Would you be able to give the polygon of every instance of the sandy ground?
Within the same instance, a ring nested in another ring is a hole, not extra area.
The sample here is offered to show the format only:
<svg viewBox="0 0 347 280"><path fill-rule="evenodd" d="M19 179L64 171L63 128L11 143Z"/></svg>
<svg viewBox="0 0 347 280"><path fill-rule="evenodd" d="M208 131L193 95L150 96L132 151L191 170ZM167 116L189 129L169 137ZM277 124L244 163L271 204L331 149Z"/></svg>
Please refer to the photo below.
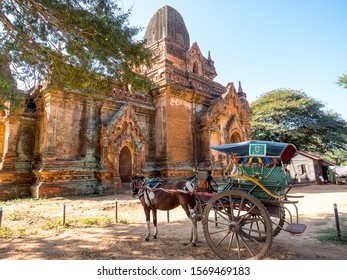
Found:
<svg viewBox="0 0 347 280"><path fill-rule="evenodd" d="M137 259L156 260L205 260L218 258L210 249L203 234L202 225L198 223L199 241L196 248L187 243L190 232L190 223L181 208L170 211L168 217L167 212L159 211L159 234L158 239L150 239L147 243L144 239L146 228L144 214L138 200L131 197L130 191L112 196L75 198L61 198L37 200L22 200L7 202L0 202L3 212L2 223L0 232L11 231L10 238L0 237L0 259L7 260L129 260ZM337 204L340 219L340 223L347 223L347 185L313 185L293 188L289 194L304 195L298 202L300 223L307 223L307 230L301 235L292 235L284 231L274 238L270 251L265 259L272 260L347 260L347 245L338 245L320 242L316 237L322 229L335 227L334 211L333 204ZM94 225L87 227L81 227L81 219L94 221ZM65 204L65 226L61 225L63 208ZM115 201L117 201L117 216L116 212ZM108 224L100 224L102 220Z"/></svg>

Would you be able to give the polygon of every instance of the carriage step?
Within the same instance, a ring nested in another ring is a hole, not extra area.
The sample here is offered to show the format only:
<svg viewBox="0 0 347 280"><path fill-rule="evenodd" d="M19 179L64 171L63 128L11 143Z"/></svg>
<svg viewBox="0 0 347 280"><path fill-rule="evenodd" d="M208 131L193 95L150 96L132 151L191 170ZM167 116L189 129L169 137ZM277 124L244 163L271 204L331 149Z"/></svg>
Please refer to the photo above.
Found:
<svg viewBox="0 0 347 280"><path fill-rule="evenodd" d="M294 223L292 224L287 226L284 230L293 234L299 234L303 233L306 229L307 225L306 224L302 224Z"/></svg>

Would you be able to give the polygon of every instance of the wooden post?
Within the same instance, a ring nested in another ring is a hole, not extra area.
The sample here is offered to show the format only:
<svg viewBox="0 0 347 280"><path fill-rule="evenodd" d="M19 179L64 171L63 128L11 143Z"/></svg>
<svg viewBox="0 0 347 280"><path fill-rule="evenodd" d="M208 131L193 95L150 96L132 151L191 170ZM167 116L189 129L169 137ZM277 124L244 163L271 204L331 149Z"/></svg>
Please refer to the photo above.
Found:
<svg viewBox="0 0 347 280"><path fill-rule="evenodd" d="M62 206L62 225L65 225L65 221L66 211L66 206L64 203Z"/></svg>
<svg viewBox="0 0 347 280"><path fill-rule="evenodd" d="M115 220L117 224L118 222L118 202L119 201L115 200Z"/></svg>
<svg viewBox="0 0 347 280"><path fill-rule="evenodd" d="M2 217L3 209L4 208L0 207L0 229L1 227L2 221Z"/></svg>
<svg viewBox="0 0 347 280"><path fill-rule="evenodd" d="M338 214L337 204L335 202L334 204L334 208L335 220L337 233L337 237L340 242L341 240L341 235L340 226Z"/></svg>

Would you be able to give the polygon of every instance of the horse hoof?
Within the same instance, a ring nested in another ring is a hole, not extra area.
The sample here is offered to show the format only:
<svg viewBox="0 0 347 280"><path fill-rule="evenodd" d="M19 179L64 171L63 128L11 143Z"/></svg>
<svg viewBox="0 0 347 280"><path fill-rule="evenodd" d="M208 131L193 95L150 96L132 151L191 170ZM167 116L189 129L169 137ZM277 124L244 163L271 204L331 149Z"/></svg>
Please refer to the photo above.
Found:
<svg viewBox="0 0 347 280"><path fill-rule="evenodd" d="M154 239L157 239L157 236L153 236Z"/></svg>
<svg viewBox="0 0 347 280"><path fill-rule="evenodd" d="M147 237L146 236L145 241L149 241L149 238Z"/></svg>
<svg viewBox="0 0 347 280"><path fill-rule="evenodd" d="M197 246L196 243L191 243L192 247L196 247Z"/></svg>

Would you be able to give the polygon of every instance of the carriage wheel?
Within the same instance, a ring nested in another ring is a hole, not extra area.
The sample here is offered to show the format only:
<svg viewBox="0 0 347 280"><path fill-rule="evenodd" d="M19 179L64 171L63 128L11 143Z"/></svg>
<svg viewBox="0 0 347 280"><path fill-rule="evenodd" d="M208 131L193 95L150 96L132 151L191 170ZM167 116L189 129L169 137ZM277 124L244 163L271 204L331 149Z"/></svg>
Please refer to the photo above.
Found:
<svg viewBox="0 0 347 280"><path fill-rule="evenodd" d="M285 210L283 206L280 206L280 217L271 217L271 221L273 226L273 237L277 236L281 231L283 228L285 220Z"/></svg>
<svg viewBox="0 0 347 280"><path fill-rule="evenodd" d="M256 198L246 193L236 190L230 190L218 194L212 197L204 210L204 214L202 222L204 234L208 244L213 252L222 259L260 259L264 257L268 251L272 243L273 234L271 221L268 212L261 202Z"/></svg>
<svg viewBox="0 0 347 280"><path fill-rule="evenodd" d="M281 205L279 209L280 213L279 216L270 216L271 224L272 222L273 233L273 237L277 236L281 231L283 228L285 221L285 211L283 207ZM250 228L252 228L252 229L258 226L259 222L255 214L252 222L250 222ZM262 242L266 241L267 236L260 236L256 234L256 235L253 234L253 237L257 240ZM245 233L245 237L246 236L249 234ZM255 233L253 232L252 232L251 233Z"/></svg>

